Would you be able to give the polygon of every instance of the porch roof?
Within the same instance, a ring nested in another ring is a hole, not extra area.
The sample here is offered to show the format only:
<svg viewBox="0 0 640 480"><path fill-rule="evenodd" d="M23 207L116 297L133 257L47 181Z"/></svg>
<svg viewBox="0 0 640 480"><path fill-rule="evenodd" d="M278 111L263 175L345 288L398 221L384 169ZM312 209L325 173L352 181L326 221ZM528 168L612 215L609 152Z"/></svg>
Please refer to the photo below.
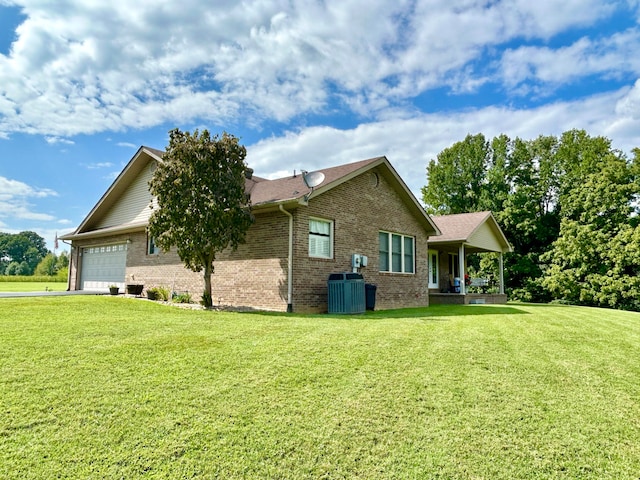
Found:
<svg viewBox="0 0 640 480"><path fill-rule="evenodd" d="M456 251L460 245L464 244L466 251L470 253L481 252L511 252L512 248L491 212L478 212L436 216L431 218L443 235L429 239L429 245L442 250Z"/></svg>

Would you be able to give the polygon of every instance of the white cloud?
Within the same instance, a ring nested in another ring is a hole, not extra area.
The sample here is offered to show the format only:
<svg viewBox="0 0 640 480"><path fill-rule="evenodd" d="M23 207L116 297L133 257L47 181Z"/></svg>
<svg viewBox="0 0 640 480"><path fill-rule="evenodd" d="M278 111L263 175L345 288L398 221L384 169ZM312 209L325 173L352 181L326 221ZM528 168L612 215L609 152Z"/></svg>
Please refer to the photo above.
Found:
<svg viewBox="0 0 640 480"><path fill-rule="evenodd" d="M0 200L5 200L11 197L38 197L40 198L50 196L57 196L56 192L50 189L35 188L19 181L10 179L0 176Z"/></svg>
<svg viewBox="0 0 640 480"><path fill-rule="evenodd" d="M602 135L616 139L613 146L627 152L636 145L637 133L640 129L640 116L627 116L622 124L611 123L611 119L617 116L615 109L624 109L625 102L640 101L640 81L634 90L625 89L610 94L595 96L585 101L560 102L529 110L492 107L451 114L425 114L409 117L398 116L384 121L362 124L353 129L344 130L328 127L312 127L289 133L281 137L266 139L248 147L247 161L255 170L256 175L271 178L291 174L295 170L313 170L385 154L416 196L420 199L420 189L426 182L426 165L443 149L464 138L468 134L483 133L488 139L503 133L512 138L532 139L541 135L558 135L570 129L584 129L592 135ZM289 167L286 171L282 169L283 164Z"/></svg>
<svg viewBox="0 0 640 480"><path fill-rule="evenodd" d="M16 0L27 18L19 27L9 55L0 55L0 138L12 132L45 133L55 143L67 142L64 137L82 133L150 127L169 121L203 120L220 124L238 120L257 127L264 118L286 121L297 115L348 107L361 115L376 115L431 88L445 87L457 92L471 92L488 81L486 67L476 62L507 42L550 38L569 29L588 26L610 15L617 4L599 0L567 0L562 2L518 0L489 1L483 0L370 0L365 5L359 0L327 0L323 2L268 0L257 2L218 1L214 10L203 0L187 0L177 3L116 0L106 3L75 0L53 5L39 0ZM532 61L519 60L520 67L504 74L518 84L533 75L559 81L576 74L542 66L548 53L539 47ZM559 53L588 73L602 73L595 63L605 57L577 45ZM622 60L635 72L636 62L628 57L634 46L611 40L609 64ZM588 53L594 61L583 58Z"/></svg>
<svg viewBox="0 0 640 480"><path fill-rule="evenodd" d="M104 178L104 179L109 181L113 181L120 175L121 171L119 170L117 171L113 171L102 177Z"/></svg>
<svg viewBox="0 0 640 480"><path fill-rule="evenodd" d="M45 139L48 144L56 144L60 143L70 145L74 145L75 143L76 142L67 139L55 136L46 136Z"/></svg>
<svg viewBox="0 0 640 480"><path fill-rule="evenodd" d="M84 167L91 170L106 168L110 168L114 166L115 165L111 162L97 162L99 163L87 164L83 164Z"/></svg>
<svg viewBox="0 0 640 480"><path fill-rule="evenodd" d="M35 188L19 181L10 179L0 176L0 218L11 218L23 220L50 221L55 220L54 216L49 214L32 211L33 206L29 201L30 197L40 199L53 196L58 196L56 192L50 189Z"/></svg>
<svg viewBox="0 0 640 480"><path fill-rule="evenodd" d="M640 49L640 29L634 28L603 39L595 40L584 37L569 46L557 49L528 46L507 50L503 55L501 61L501 76L506 85L512 88L534 80L534 86L539 81L554 86L563 85L591 75L599 75L605 78L615 78L629 74L640 75L640 59L637 54Z"/></svg>

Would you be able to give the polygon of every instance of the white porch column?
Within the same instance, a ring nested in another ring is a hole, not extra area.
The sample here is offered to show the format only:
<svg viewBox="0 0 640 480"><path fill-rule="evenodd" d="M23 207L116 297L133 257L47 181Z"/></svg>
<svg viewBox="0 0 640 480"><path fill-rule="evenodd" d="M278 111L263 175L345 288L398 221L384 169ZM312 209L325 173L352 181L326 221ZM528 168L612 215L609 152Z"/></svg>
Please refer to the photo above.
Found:
<svg viewBox="0 0 640 480"><path fill-rule="evenodd" d="M503 254L504 253L500 252L499 259L499 291L500 295L505 293L504 284L504 269L503 258Z"/></svg>
<svg viewBox="0 0 640 480"><path fill-rule="evenodd" d="M465 261L465 249L463 243L459 248L459 261L460 283L460 293L464 295L466 293L465 276L465 267L464 269Z"/></svg>

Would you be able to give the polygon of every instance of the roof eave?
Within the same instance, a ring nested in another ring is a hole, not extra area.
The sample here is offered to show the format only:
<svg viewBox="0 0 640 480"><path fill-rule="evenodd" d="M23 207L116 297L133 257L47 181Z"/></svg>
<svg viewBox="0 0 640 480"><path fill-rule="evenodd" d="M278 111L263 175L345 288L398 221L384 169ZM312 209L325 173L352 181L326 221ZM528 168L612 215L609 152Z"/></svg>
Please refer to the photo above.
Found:
<svg viewBox="0 0 640 480"><path fill-rule="evenodd" d="M139 223L120 225L114 227L110 227L79 233L74 232L69 234L63 235L59 237L60 240L69 241L75 241L96 238L118 234L128 233L143 230L148 226L148 222L137 222Z"/></svg>
<svg viewBox="0 0 640 480"><path fill-rule="evenodd" d="M426 221L431 228L431 232L429 232L429 236L440 236L442 233L435 223L427 213L424 208L413 194L402 178L399 175L395 169L390 163L386 157L381 157L386 165L393 176L405 192L415 208Z"/></svg>

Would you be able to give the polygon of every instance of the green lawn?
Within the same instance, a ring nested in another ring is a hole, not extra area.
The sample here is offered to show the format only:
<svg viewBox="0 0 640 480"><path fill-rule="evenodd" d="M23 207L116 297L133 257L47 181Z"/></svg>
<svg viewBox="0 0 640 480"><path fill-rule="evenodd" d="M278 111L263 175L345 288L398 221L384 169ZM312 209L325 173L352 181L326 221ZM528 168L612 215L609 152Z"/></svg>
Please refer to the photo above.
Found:
<svg viewBox="0 0 640 480"><path fill-rule="evenodd" d="M33 292L56 291L67 291L67 282L12 282L2 281L0 284L0 292Z"/></svg>
<svg viewBox="0 0 640 480"><path fill-rule="evenodd" d="M407 478L478 479L638 479L640 465L640 314L565 306L442 306L348 317L226 313L182 310L141 300L94 296L17 299L0 299L0 478L144 478L403 479Z"/></svg>

